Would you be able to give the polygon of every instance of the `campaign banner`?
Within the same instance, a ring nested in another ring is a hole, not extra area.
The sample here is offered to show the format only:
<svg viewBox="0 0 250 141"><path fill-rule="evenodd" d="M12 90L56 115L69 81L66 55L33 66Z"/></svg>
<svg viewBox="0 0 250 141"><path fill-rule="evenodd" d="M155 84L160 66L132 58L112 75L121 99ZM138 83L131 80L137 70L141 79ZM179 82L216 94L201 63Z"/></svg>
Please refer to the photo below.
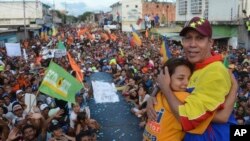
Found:
<svg viewBox="0 0 250 141"><path fill-rule="evenodd" d="M114 83L111 83L99 81L92 81L92 85L93 89L94 97L96 103L110 103L119 102L119 98L116 92L118 91L116 89Z"/></svg>
<svg viewBox="0 0 250 141"><path fill-rule="evenodd" d="M83 87L83 85L70 74L60 66L53 62L50 62L50 64L46 71L46 75L45 75L43 80L39 88L39 91L48 95L62 100L70 102L75 103L75 94L80 91Z"/></svg>
<svg viewBox="0 0 250 141"><path fill-rule="evenodd" d="M22 56L21 50L20 43L5 43L6 51L7 51L7 55L10 57L18 56Z"/></svg>

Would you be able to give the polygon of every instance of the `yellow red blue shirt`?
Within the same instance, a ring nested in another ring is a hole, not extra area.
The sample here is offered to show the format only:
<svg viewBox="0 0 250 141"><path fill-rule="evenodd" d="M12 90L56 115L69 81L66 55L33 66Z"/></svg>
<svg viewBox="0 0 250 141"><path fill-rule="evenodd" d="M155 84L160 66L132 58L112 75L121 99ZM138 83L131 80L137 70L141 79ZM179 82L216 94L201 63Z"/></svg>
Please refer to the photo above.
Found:
<svg viewBox="0 0 250 141"><path fill-rule="evenodd" d="M219 59L219 56L212 56L206 60L206 64L196 70L192 75L189 82L189 88L193 88L193 90L190 94L185 100L183 105L179 106L179 113L182 126L184 131L189 131L196 128L198 126L205 120L209 117L214 114L214 111L221 107L225 100L225 96L229 93L231 86L231 80L229 72ZM199 134L203 134L204 130L199 132Z"/></svg>

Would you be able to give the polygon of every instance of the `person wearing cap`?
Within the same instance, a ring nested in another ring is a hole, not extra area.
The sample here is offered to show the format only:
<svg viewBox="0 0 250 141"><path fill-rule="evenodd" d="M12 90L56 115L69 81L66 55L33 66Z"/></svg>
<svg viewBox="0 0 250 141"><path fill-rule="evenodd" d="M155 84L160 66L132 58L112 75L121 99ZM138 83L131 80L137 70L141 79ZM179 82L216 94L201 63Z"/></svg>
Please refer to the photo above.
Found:
<svg viewBox="0 0 250 141"><path fill-rule="evenodd" d="M44 103L45 104L41 104L39 108L40 108L41 113L44 118L47 119L49 118L49 115L48 114L50 109L48 105Z"/></svg>
<svg viewBox="0 0 250 141"><path fill-rule="evenodd" d="M25 117L27 114L28 113L24 112L24 110L20 103L16 102L15 101L12 105L12 113L14 114L14 118L12 119L12 123L13 125L18 126L22 124L25 118Z"/></svg>
<svg viewBox="0 0 250 141"><path fill-rule="evenodd" d="M190 94L182 104L173 93L170 88L170 79L167 66L165 67L157 77L157 81L162 92L165 96L172 112L176 118L182 125L182 130L186 132L184 139L185 141L194 140L204 140L208 139L213 140L229 140L229 124L227 122L233 109L235 98L235 94L237 90L237 83L226 68L222 63L222 56L218 55L212 56L211 52L211 48L213 44L212 35L212 28L208 20L194 16L185 26L181 31L179 35L183 37L182 42L185 55L188 61L195 65L195 70L190 79L187 90ZM152 99L148 101L147 113L150 119L154 120L158 117L156 113L153 109L153 101ZM189 133L189 131L197 128L202 126L204 126L194 133ZM227 96L231 88L235 92ZM224 122L224 124L211 123L213 119L214 122ZM225 101L226 96L228 97L224 107L222 105ZM207 120L210 120L208 125L203 125L203 123L207 123ZM217 118L209 118L215 115L216 112ZM221 108L224 113L220 112Z"/></svg>
<svg viewBox="0 0 250 141"><path fill-rule="evenodd" d="M17 90L16 92L16 96L17 102L18 102L22 105L24 105L25 101L24 103L24 92L21 90Z"/></svg>
<svg viewBox="0 0 250 141"><path fill-rule="evenodd" d="M107 72L111 70L111 66L109 65L107 60L103 60L102 72Z"/></svg>
<svg viewBox="0 0 250 141"><path fill-rule="evenodd" d="M10 97L8 93L4 93L2 96L3 102L4 100L4 105L8 110L9 111L13 110L12 109L12 103Z"/></svg>

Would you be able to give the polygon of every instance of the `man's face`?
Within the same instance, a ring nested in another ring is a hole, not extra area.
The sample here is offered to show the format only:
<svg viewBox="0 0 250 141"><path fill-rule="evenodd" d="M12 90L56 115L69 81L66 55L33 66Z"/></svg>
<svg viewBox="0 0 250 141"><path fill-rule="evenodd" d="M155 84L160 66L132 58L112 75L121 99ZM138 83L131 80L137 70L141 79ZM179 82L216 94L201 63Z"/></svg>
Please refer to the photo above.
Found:
<svg viewBox="0 0 250 141"><path fill-rule="evenodd" d="M23 109L20 107L18 108L13 111L14 112L14 116L15 115L18 117L22 117L23 113Z"/></svg>
<svg viewBox="0 0 250 141"><path fill-rule="evenodd" d="M4 102L7 107L10 103L10 98L8 97L4 97Z"/></svg>
<svg viewBox="0 0 250 141"><path fill-rule="evenodd" d="M30 141L34 139L35 137L36 132L35 131L33 128L27 128L26 130L25 128L24 135L24 139L28 141Z"/></svg>
<svg viewBox="0 0 250 141"><path fill-rule="evenodd" d="M196 31L195 30L192 30L188 31L182 41L183 46L185 53L186 56L189 61L194 64L197 63L199 63L203 61L212 55L211 54L210 50L211 51L210 47L212 46L213 42L213 40L208 37L203 36Z"/></svg>

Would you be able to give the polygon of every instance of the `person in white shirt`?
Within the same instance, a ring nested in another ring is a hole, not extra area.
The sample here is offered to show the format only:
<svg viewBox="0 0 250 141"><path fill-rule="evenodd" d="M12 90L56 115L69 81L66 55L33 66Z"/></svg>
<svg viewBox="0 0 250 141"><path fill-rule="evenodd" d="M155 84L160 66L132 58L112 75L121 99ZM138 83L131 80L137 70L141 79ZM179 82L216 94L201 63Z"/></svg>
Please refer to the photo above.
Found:
<svg viewBox="0 0 250 141"><path fill-rule="evenodd" d="M77 115L80 111L80 106L77 102L76 104L72 104L73 110L70 115L70 126L73 130L75 128L75 124L77 116Z"/></svg>

